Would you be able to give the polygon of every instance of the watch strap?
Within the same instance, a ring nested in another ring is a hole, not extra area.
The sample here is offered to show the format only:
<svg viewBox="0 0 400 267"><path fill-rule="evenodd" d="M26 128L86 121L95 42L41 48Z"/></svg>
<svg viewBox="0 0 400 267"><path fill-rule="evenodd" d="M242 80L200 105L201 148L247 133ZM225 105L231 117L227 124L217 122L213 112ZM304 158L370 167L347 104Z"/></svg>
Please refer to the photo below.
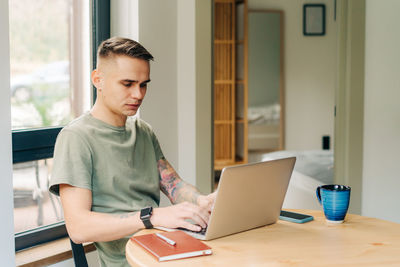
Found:
<svg viewBox="0 0 400 267"><path fill-rule="evenodd" d="M146 228L146 229L150 229L154 227L153 226L151 223L150 219L152 214L153 208L151 207L145 207L147 208L143 208L140 213L140 219L141 219L143 223Z"/></svg>

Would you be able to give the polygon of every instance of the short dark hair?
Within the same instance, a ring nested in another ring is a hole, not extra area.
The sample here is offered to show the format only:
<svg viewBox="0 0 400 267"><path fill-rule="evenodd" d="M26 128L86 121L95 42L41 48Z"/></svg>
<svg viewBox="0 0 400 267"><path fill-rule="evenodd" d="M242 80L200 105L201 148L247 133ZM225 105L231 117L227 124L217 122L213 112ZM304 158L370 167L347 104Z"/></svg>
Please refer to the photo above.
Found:
<svg viewBox="0 0 400 267"><path fill-rule="evenodd" d="M123 55L148 61L153 60L153 56L139 43L133 40L127 38L117 37L112 37L103 41L99 46L97 52L97 58L107 58L116 55Z"/></svg>

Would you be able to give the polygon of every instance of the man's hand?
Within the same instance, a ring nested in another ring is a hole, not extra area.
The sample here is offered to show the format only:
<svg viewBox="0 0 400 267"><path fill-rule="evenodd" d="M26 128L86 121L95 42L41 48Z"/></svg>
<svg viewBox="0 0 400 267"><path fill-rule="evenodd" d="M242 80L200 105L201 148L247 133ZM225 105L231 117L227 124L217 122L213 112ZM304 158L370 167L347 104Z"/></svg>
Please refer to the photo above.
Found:
<svg viewBox="0 0 400 267"><path fill-rule="evenodd" d="M214 205L215 200L217 193L217 191L214 192L208 195L202 195L198 196L197 201L198 206L202 208L207 210L210 214L212 210Z"/></svg>
<svg viewBox="0 0 400 267"><path fill-rule="evenodd" d="M164 157L158 161L158 167L160 175L160 189L169 198L172 203L177 205L164 208L155 209L153 213L151 221L154 226L161 226L169 228L174 228L181 227L195 231L199 231L207 226L210 214L213 207L216 195L216 192L208 195L203 195L192 185L181 179L174 169L166 159ZM188 220L192 221L194 224L187 221Z"/></svg>
<svg viewBox="0 0 400 267"><path fill-rule="evenodd" d="M184 202L182 203L162 208L155 208L151 217L151 223L155 226L160 226L168 228L176 228L180 227L185 228L189 230L195 231L199 231L207 226L208 221L210 215L207 209L188 202ZM195 224L193 224L188 221L191 221Z"/></svg>

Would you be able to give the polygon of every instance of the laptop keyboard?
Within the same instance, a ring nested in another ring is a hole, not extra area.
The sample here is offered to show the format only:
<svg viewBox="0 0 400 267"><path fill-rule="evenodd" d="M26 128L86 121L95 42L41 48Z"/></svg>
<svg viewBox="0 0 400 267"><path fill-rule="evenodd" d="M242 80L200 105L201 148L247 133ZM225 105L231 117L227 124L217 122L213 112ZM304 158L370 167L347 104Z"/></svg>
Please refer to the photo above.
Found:
<svg viewBox="0 0 400 267"><path fill-rule="evenodd" d="M193 231L185 228L179 227L176 229L182 230L186 232L193 233L201 235L205 235L207 230L207 228L203 228L199 231Z"/></svg>

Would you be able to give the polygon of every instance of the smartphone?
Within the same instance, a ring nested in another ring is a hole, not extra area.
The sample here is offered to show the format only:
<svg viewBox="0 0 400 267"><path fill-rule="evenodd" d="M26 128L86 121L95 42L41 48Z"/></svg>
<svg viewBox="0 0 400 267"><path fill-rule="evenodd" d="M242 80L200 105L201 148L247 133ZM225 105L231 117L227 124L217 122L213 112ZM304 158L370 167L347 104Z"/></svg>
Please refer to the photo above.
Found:
<svg viewBox="0 0 400 267"><path fill-rule="evenodd" d="M282 210L279 218L280 220L284 220L296 223L303 223L314 220L313 219L313 216L299 213L291 212Z"/></svg>

